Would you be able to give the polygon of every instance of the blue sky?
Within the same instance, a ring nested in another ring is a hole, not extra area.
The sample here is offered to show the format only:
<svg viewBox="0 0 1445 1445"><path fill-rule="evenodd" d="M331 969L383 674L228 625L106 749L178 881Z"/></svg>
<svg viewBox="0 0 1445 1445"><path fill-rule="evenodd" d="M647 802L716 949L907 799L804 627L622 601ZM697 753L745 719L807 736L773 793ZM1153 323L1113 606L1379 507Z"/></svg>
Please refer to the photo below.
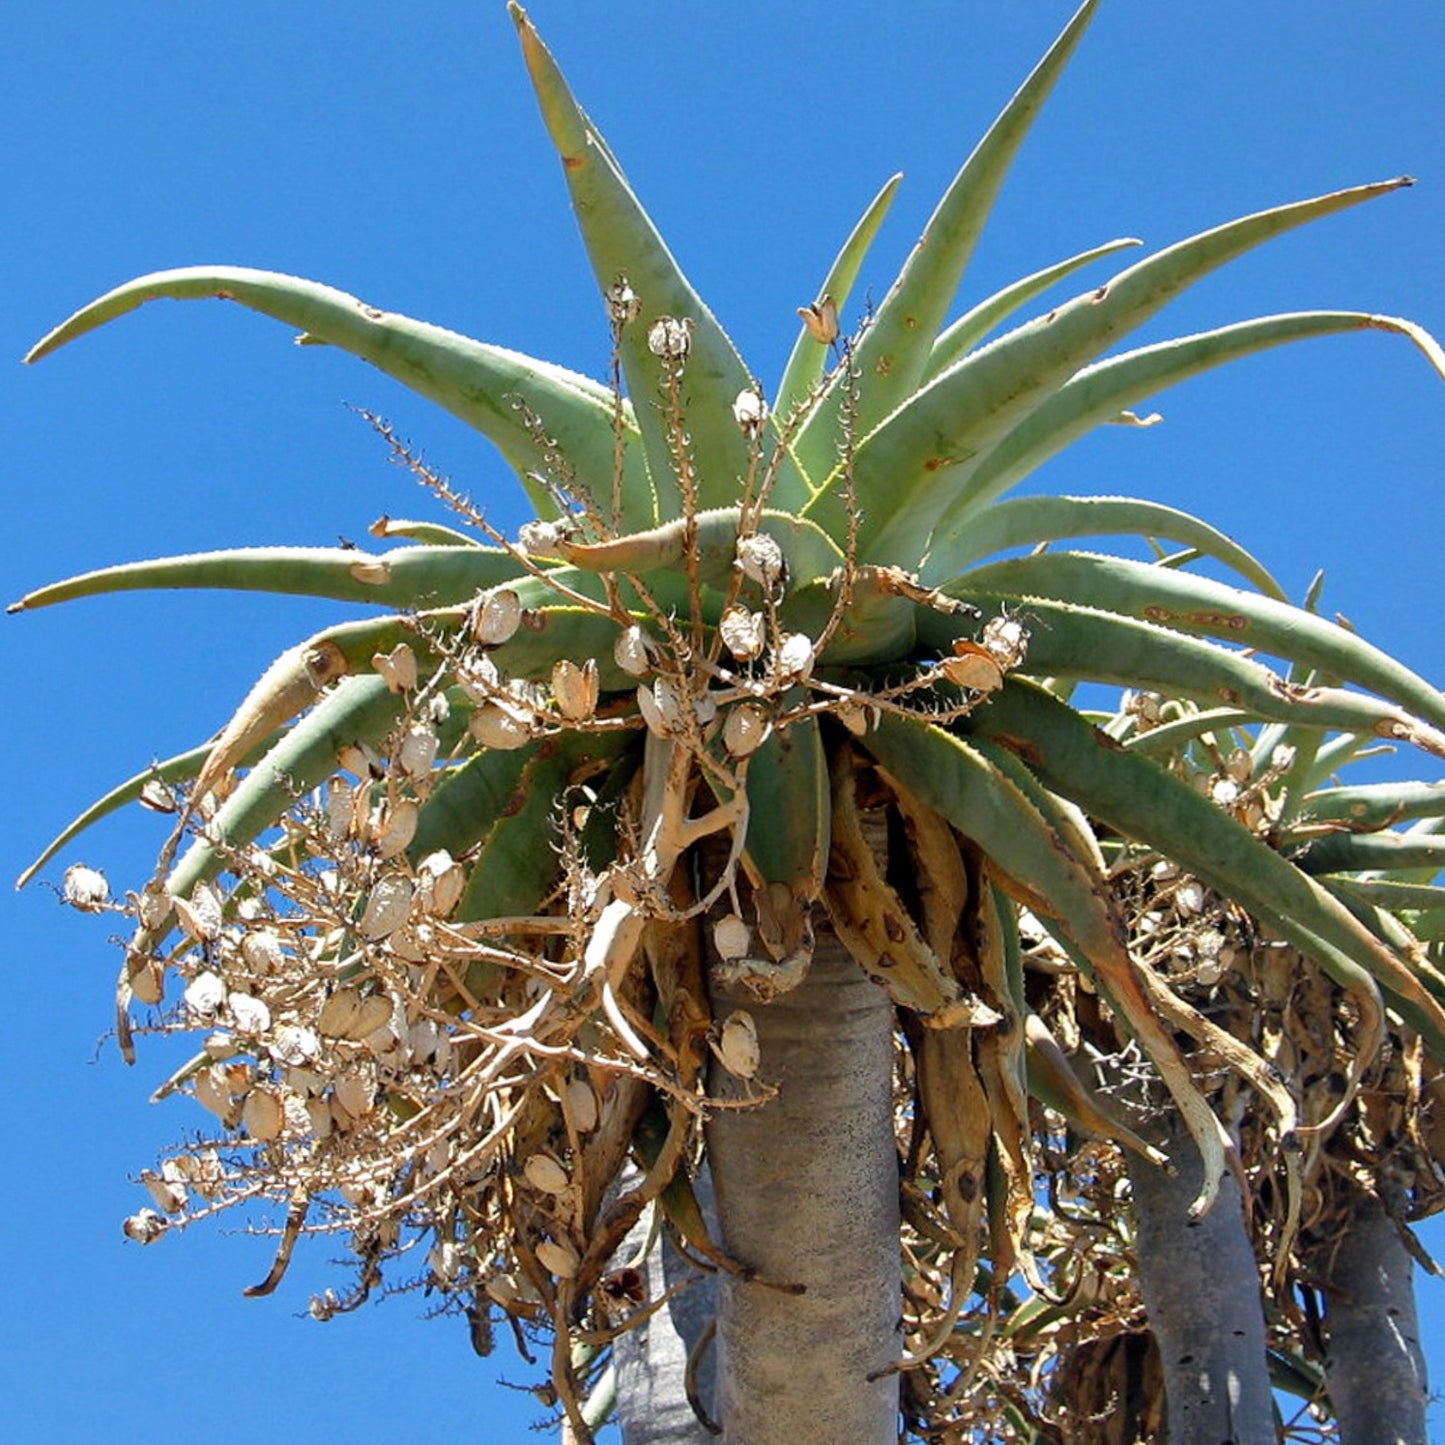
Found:
<svg viewBox="0 0 1445 1445"><path fill-rule="evenodd" d="M202 261L256 265L317 277L381 305L600 374L607 331L501 1L256 0L243 6L49 0L0 15L0 107L3 113L0 351L14 359L75 306L136 273ZM359 1441L440 1429L479 1439L517 1439L537 1408L492 1380L537 1378L512 1360L475 1361L459 1325L426 1321L417 1295L320 1327L301 1318L309 1289L328 1282L322 1245L269 1302L239 1297L270 1263L267 1243L206 1229L145 1251L122 1241L118 1221L143 1201L130 1179L188 1126L185 1104L146 1108L169 1054L146 1048L132 1071L103 1046L117 956L99 927L38 886L1 897L11 1018L0 1059L9 1244L0 1309L0 1394L13 1440L129 1442L215 1428L300 1437L321 1429ZM1445 335L1445 13L1435 0L1301 6L1109 0L1024 153L966 283L968 297L1114 235L1162 243L1262 206L1408 171L1420 185L1289 237L1204 284L1168 311L1151 336L1314 305L1404 314ZM1068 0L1001 5L980 0L736 0L728 5L537 0L531 12L689 273L764 379L778 375L795 322L860 208L895 169L907 177L866 279L880 295L950 174L1072 9ZM426 513L431 506L346 404L378 409L507 527L524 519L503 467L482 440L345 355L293 348L285 329L227 306L153 306L30 370L0 367L8 504L5 596L111 561L231 544L359 539L376 516ZM1431 679L1445 679L1439 603L1445 386L1402 340L1368 335L1274 352L1162 398L1167 424L1139 434L1112 429L1049 465L1054 490L1134 492L1197 510L1263 556L1295 595L1324 566L1327 603ZM0 638L8 695L0 726L10 777L0 874L12 878L61 824L117 780L212 733L275 653L336 615L323 604L181 594L114 598L6 620ZM123 885L146 877L161 825L137 813L102 827L73 851ZM1445 1386L1445 1285L1422 1284L1434 1379Z"/></svg>

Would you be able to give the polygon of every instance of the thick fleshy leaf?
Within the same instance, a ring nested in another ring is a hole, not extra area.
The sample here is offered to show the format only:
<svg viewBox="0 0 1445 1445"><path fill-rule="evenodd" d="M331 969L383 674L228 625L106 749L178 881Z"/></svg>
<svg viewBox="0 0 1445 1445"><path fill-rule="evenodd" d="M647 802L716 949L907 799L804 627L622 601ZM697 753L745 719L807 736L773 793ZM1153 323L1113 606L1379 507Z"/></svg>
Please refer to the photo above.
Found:
<svg viewBox="0 0 1445 1445"><path fill-rule="evenodd" d="M1243 647L1305 665L1385 696L1437 728L1445 728L1445 697L1416 673L1340 625L1284 603L1183 571L1082 552L1036 554L986 566L971 572L960 587L946 591L1010 599L1019 606L1034 598L1050 599L1136 618L1184 633L1217 637Z"/></svg>
<svg viewBox="0 0 1445 1445"><path fill-rule="evenodd" d="M1013 680L967 719L969 730L994 739L1019 756L1048 787L1079 804L1091 817L1171 858L1220 893L1240 903L1307 951L1344 987L1358 990L1368 975L1385 987L1440 1057L1445 1057L1445 1014L1400 959L1357 922L1325 889L1187 784L1141 755L1124 750L1060 701L1032 684Z"/></svg>
<svg viewBox="0 0 1445 1445"><path fill-rule="evenodd" d="M9 606L8 612L34 609L77 598L137 589L208 588L304 595L375 604L392 609L421 609L466 601L478 591L526 576L516 559L501 549L475 546L418 546L397 548L378 555L351 548L277 547L246 548L175 556L101 569L42 587Z"/></svg>
<svg viewBox="0 0 1445 1445"><path fill-rule="evenodd" d="M1362 833L1345 832L1332 834L1307 843L1291 855L1293 863L1309 874L1350 874L1366 871L1392 873L1409 870L1445 868L1445 837L1425 834L1406 834L1385 831Z"/></svg>
<svg viewBox="0 0 1445 1445"><path fill-rule="evenodd" d="M1140 348L1086 367L1034 410L988 451L950 467L946 485L948 501L933 536L924 578L936 583L959 573L982 556L972 541L972 526L981 509L1084 434L1119 417L1128 408L1190 378L1265 350L1297 341L1364 330L1380 330L1403 335L1415 343L1444 378L1445 358L1435 340L1410 322L1360 312L1299 312L1260 318ZM1279 587L1270 579L1261 589L1279 597ZM893 546L912 546L895 535Z"/></svg>
<svg viewBox="0 0 1445 1445"><path fill-rule="evenodd" d="M922 379L927 382L961 359L1010 316L1048 289L1088 265L1120 250L1143 245L1138 238L1120 238L1085 251L1014 282L977 305L947 327L934 344Z"/></svg>
<svg viewBox="0 0 1445 1445"><path fill-rule="evenodd" d="M367 305L347 293L297 277L239 267L195 267L154 273L118 287L79 311L38 343L25 360L35 362L69 341L154 299L226 298L300 329L303 341L330 344L366 360L411 389L441 405L486 435L508 459L542 517L557 515L556 503L531 474L550 475L553 451L564 455L578 483L604 512L610 505L615 449L614 402L606 387L564 368ZM627 496L646 493L639 447L625 449ZM630 525L647 525L651 518L635 517Z"/></svg>
<svg viewBox="0 0 1445 1445"><path fill-rule="evenodd" d="M1010 100L948 187L894 284L856 346L856 368L869 379L858 400L857 424L860 434L868 433L916 390L930 355L972 253L1018 150L1092 18L1099 0L1085 0L1053 45ZM823 478L834 468L846 387L836 380L796 439L795 450L807 474Z"/></svg>
<svg viewBox="0 0 1445 1445"><path fill-rule="evenodd" d="M1445 817L1445 781L1430 783L1416 781L1333 787L1308 794L1301 803L1301 822L1307 825L1330 822L1342 823L1352 830L1368 832L1427 817Z"/></svg>
<svg viewBox="0 0 1445 1445"><path fill-rule="evenodd" d="M890 178L873 199L843 245L817 294L817 299L830 298L840 312L844 309L862 264L891 205L903 175L899 173ZM805 325L801 329L780 381L774 403L774 412L785 424L794 409L806 400L822 378L828 357L828 348L813 337ZM790 497L781 488L773 494L779 506L799 505L806 497Z"/></svg>
<svg viewBox="0 0 1445 1445"><path fill-rule="evenodd" d="M1161 504L1128 497L1037 496L1012 499L986 508L971 517L964 530L951 536L937 535L925 574L958 577L978 562L1001 551L1088 536L1139 536L1184 544L1227 565L1267 595L1285 601L1285 595L1265 567L1224 533L1186 512Z"/></svg>
<svg viewBox="0 0 1445 1445"><path fill-rule="evenodd" d="M1063 602L968 590L961 598L988 615L1016 609L1030 634L1022 670L1031 676L1104 683L1248 710L1253 719L1279 719L1325 728L1367 733L1411 743L1438 756L1445 756L1445 736L1391 705L1369 696L1341 689L1298 687L1242 653L1135 618ZM919 640L945 654L951 639L977 631L977 623L919 609Z"/></svg>
<svg viewBox="0 0 1445 1445"><path fill-rule="evenodd" d="M1016 329L950 368L909 398L859 445L852 472L861 509L860 557L908 566L921 561L934 526L955 499L948 474L988 452L1096 356L1144 323L1184 289L1240 255L1286 231L1399 188L1401 179L1338 192L1246 216L1185 240L1143 259L1101 286ZM837 470L807 510L831 534L839 536L846 519L841 470Z"/></svg>
<svg viewBox="0 0 1445 1445"><path fill-rule="evenodd" d="M668 431L668 363L649 347L649 330L660 317L690 323L691 332L682 385L687 395L686 425L698 465L696 483L702 508L735 504L749 468L749 444L731 410L740 392L753 387L753 379L721 326L681 271L589 117L579 108L559 68L520 5L513 2L508 6L518 29L525 59L551 139L560 156L582 234L598 283L604 293L624 279L639 299L641 312L621 330L620 353L657 496L657 520L667 521L682 514L682 495Z"/></svg>

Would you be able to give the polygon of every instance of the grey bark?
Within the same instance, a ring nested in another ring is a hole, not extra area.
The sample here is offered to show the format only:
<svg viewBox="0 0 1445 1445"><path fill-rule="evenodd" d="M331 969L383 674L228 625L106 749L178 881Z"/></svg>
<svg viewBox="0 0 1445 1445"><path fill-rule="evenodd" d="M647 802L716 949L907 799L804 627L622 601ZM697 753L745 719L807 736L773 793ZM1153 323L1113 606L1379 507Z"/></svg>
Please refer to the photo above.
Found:
<svg viewBox="0 0 1445 1445"><path fill-rule="evenodd" d="M664 1308L635 1329L622 1334L614 1344L614 1366L617 1376L617 1416L625 1445L715 1445L716 1439L698 1420L685 1394L684 1379L688 1355L696 1349L707 1325L715 1318L717 1290L713 1275L701 1275L673 1247L661 1231L644 1261L649 1299L657 1299L679 1283L688 1285ZM705 1410L714 1413L716 1349L712 1346L699 1351L697 1369L698 1394ZM693 1186L711 1229L716 1225L709 1172L704 1169ZM631 1259L645 1242L650 1220L644 1218L619 1255Z"/></svg>
<svg viewBox="0 0 1445 1445"><path fill-rule="evenodd" d="M1413 1284L1413 1264L1394 1223L1376 1199L1359 1193L1356 1198L1349 1225L1326 1261L1324 1330L1327 1386L1340 1428L1342 1445L1426 1445L1427 1374L1420 1343Z"/></svg>
<svg viewBox="0 0 1445 1445"><path fill-rule="evenodd" d="M898 1172L892 1121L893 1012L886 994L870 983L829 933L820 933L816 955L805 982L765 1007L747 993L714 993L715 1017L743 1007L755 1018L761 1046L760 1079L778 1088L778 1096L758 1108L715 1113L707 1130L724 1249L768 1280L803 1284L802 1295L783 1293L759 1282L719 1275L719 1407L725 1440L742 1445L893 1445L897 1438L898 1377L876 1374L897 1360L901 1348ZM738 1092L720 1068L714 1067L714 1093Z"/></svg>
<svg viewBox="0 0 1445 1445"><path fill-rule="evenodd" d="M1247 1232L1239 1187L1232 1175L1226 1174L1213 1207L1203 1219L1190 1223L1187 1210L1199 1191L1203 1168L1198 1152L1171 1110L1164 1146L1177 1171L1173 1176L1131 1155L1129 1165L1136 1221L1139 1280L1150 1324L1160 1350L1165 1383L1168 1445L1275 1445L1276 1437L1258 1269Z"/></svg>

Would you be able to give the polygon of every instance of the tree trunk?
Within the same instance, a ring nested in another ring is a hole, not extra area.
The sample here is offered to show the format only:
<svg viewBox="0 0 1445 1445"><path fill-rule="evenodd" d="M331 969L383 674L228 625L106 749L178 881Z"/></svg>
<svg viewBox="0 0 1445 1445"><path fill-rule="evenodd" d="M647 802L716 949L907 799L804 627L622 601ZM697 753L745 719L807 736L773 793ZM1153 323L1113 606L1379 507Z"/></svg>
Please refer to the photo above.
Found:
<svg viewBox="0 0 1445 1445"><path fill-rule="evenodd" d="M1239 1188L1232 1175L1226 1174L1211 1212L1202 1219L1191 1223L1187 1212L1199 1189L1203 1169L1197 1150L1171 1109L1165 1138L1160 1140L1177 1172L1172 1176L1131 1154L1129 1164L1136 1220L1140 1287L1163 1363L1169 1445L1275 1445L1276 1437L1258 1269L1246 1228Z"/></svg>
<svg viewBox="0 0 1445 1445"><path fill-rule="evenodd" d="M1377 1200L1360 1192L1355 1198L1348 1226L1324 1262L1326 1309L1324 1323L1327 1387L1340 1428L1342 1445L1426 1445L1427 1382L1413 1291L1413 1264L1394 1223Z"/></svg>
<svg viewBox="0 0 1445 1445"><path fill-rule="evenodd" d="M820 929L816 954L804 983L765 1006L745 992L715 991L714 1014L721 1020L735 1007L753 1015L762 1049L758 1081L777 1088L777 1097L755 1108L717 1111L707 1129L723 1246L732 1257L757 1271L758 1281L719 1275L719 1408L725 1440L750 1445L896 1445L898 1426L898 1376L879 1373L898 1360L901 1347L898 1169L892 1118L893 1010L887 996L867 979L828 930ZM713 1092L738 1098L749 1091L714 1066ZM783 1292L762 1281L802 1284L803 1294Z"/></svg>
<svg viewBox="0 0 1445 1445"><path fill-rule="evenodd" d="M697 1354L697 1391L703 1409L714 1412L716 1351L701 1344L706 1326L716 1318L717 1285L714 1276L702 1275L673 1248L665 1232L659 1231L644 1264L649 1298L656 1299L679 1284L691 1281L671 1302L636 1329L625 1332L614 1343L614 1366L617 1377L617 1414L624 1445L712 1445L716 1439L698 1419L685 1393L685 1374L689 1355ZM693 1185L710 1229L716 1227L710 1172L705 1167ZM652 1224L646 1215L619 1253L620 1258L634 1258Z"/></svg>

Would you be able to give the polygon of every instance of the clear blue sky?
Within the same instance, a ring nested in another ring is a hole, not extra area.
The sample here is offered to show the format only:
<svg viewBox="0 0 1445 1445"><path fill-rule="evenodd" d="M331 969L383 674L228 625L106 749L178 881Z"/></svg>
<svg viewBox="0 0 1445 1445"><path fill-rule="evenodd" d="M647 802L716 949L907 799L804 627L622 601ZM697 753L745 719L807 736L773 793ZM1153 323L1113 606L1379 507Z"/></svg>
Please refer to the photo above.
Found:
<svg viewBox="0 0 1445 1445"><path fill-rule="evenodd" d="M30 343L83 301L138 272L207 261L257 265L314 276L379 304L596 373L606 364L606 328L501 0L258 0L241 5L47 0L0 13L1 354L7 596L110 561L221 545L361 538L375 516L417 514L430 505L343 402L378 409L507 526L523 519L503 468L486 444L349 357L293 347L284 328L220 304L153 306L29 371L15 363ZM240 1299L270 1263L267 1243L203 1230L145 1251L121 1241L119 1220L143 1201L130 1179L189 1125L185 1104L145 1107L170 1055L147 1047L134 1071L102 1047L117 956L99 927L38 888L0 895L9 1017L0 1063L8 1233L0 1315L0 1413L15 1442L142 1441L220 1430L264 1437L519 1439L535 1408L492 1382L537 1378L513 1360L475 1361L458 1324L425 1321L416 1295L319 1327L297 1316L328 1275L319 1246L271 1301ZM970 297L1090 244L1130 233L1157 244L1269 204L1410 171L1421 184L1277 243L1181 300L1151 335L1315 305L1406 314L1445 335L1445 11L1436 0L1272 5L1109 0L1027 148L967 283ZM797 0L686 6L657 0L536 0L531 11L685 266L762 377L777 377L795 322L857 212L894 169L908 175L868 279L881 293L945 181L1072 9L1070 0ZM1166 426L1096 437L1047 469L1052 490L1136 492L1200 511L1263 556L1297 596L1322 565L1330 604L1430 678L1445 680L1439 606L1445 387L1402 340L1369 335L1277 352L1163 398ZM62 823L116 781L214 731L275 653L336 615L319 604L181 595L115 598L7 620L0 629L7 800L0 877L12 878ZM74 852L124 884L145 878L161 829L139 812L100 829ZM1422 1284L1435 1383L1445 1387L1445 1285Z"/></svg>

